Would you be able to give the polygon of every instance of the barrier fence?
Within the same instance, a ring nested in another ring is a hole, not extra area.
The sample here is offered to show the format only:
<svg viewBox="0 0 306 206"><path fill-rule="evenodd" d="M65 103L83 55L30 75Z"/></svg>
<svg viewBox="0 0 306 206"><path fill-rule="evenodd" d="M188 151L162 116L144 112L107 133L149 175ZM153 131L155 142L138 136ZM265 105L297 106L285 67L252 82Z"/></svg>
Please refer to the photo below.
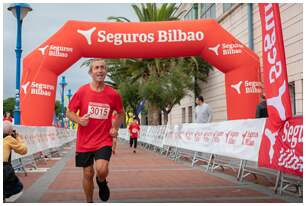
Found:
<svg viewBox="0 0 306 206"><path fill-rule="evenodd" d="M213 172L218 168L224 169L226 167L230 168L235 172L238 181L243 181L248 175L262 175L267 176L267 180L271 180L271 175L275 177L275 183L274 192L288 192L296 194L302 198L302 189L303 182L302 177L294 176L272 169L258 167L258 162L259 148L266 119L237 120L205 124L198 124L194 123L169 126L164 125L158 126L141 126L140 134L138 141L144 148L150 149L176 161L182 158L190 158L192 166L198 165L203 167L208 171ZM51 127L40 127L16 126L16 131L21 134L28 147L28 154L21 156L12 152L12 165L17 170L22 170L27 175L25 168L29 165L37 169L36 161L50 157L59 156L64 147L70 145L76 138L76 130ZM119 129L119 141L129 141L129 134L127 129Z"/></svg>
<svg viewBox="0 0 306 206"><path fill-rule="evenodd" d="M18 171L18 170L22 171L27 175L26 168L37 169L37 163L36 165L37 160L45 160L48 158L61 156L61 153L64 149L64 147L70 145L76 138L76 130L60 128L50 127L41 127L19 126L16 125L15 128L17 133L21 135L22 138L27 145L28 151L26 155L20 155L13 152L11 156L11 162L14 168Z"/></svg>
<svg viewBox="0 0 306 206"><path fill-rule="evenodd" d="M237 120L213 123L205 124L199 124L195 123L174 125L170 126L163 125L159 126L141 126L138 142L145 148L157 151L171 159L178 160L181 158L189 158L193 167L196 164L203 167L208 171L212 172L217 168L223 169L226 167L231 168L235 173L238 181L244 181L247 176L252 175L256 177L260 175L266 176L268 181L271 181L271 176L275 177L275 185L274 189L275 193L279 191L280 193L287 192L293 193L302 196L302 177L294 176L274 169L259 167L258 164L259 151L266 118L259 119ZM127 129L120 129L119 136L123 141L129 141L129 134Z"/></svg>

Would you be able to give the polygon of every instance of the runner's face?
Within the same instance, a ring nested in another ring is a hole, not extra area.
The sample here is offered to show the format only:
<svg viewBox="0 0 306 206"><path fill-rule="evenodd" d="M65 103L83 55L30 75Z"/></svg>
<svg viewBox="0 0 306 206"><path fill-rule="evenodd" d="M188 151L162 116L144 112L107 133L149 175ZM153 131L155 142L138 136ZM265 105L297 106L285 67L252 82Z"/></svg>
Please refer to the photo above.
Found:
<svg viewBox="0 0 306 206"><path fill-rule="evenodd" d="M105 76L106 78L107 70L107 69L104 61L94 61L92 65L92 69L90 73L93 80L93 81L98 82L104 82Z"/></svg>

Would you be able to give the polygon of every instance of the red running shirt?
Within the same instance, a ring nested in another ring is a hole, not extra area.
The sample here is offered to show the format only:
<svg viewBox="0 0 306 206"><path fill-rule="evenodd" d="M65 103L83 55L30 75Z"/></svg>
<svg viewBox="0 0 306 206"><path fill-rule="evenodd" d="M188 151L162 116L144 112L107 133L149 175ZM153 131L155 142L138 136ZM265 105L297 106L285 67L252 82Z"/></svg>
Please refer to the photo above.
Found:
<svg viewBox="0 0 306 206"><path fill-rule="evenodd" d="M112 138L109 133L112 126L111 117L114 110L119 113L123 112L122 99L118 92L109 86L105 85L103 91L99 92L95 91L91 89L90 84L86 84L79 89L74 95L71 100L68 107L70 111L75 113L79 110L79 115L80 117L88 113L90 114L88 125L84 126L78 125L77 138L76 148L76 152L88 152L95 151L105 146L112 146Z"/></svg>
<svg viewBox="0 0 306 206"><path fill-rule="evenodd" d="M129 127L129 130L131 138L138 138L138 133L140 130L140 126L138 124L132 123L131 123Z"/></svg>

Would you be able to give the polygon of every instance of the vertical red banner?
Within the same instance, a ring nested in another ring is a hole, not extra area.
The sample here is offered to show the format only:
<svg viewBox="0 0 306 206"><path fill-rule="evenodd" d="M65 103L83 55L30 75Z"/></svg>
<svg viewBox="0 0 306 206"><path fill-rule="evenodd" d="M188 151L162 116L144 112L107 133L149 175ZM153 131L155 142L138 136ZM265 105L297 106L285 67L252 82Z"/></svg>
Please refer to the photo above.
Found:
<svg viewBox="0 0 306 206"><path fill-rule="evenodd" d="M292 118L292 113L290 100L286 64L284 46L283 42L282 29L278 4L259 4L259 9L262 26L262 43L263 65L263 71L264 85L267 102L267 107L269 116L266 122L259 153L258 165L279 170L288 173L302 176L303 166L302 168L303 162L302 158L303 154L302 144L303 132L303 127L302 118Z"/></svg>
<svg viewBox="0 0 306 206"><path fill-rule="evenodd" d="M287 119L292 116L290 100L288 88L288 82L286 66L285 54L282 33L282 29L279 10L278 4L259 4L259 8L262 25L262 44L263 64L263 68L264 86L267 99L267 102L269 117L275 124L279 123L280 124Z"/></svg>

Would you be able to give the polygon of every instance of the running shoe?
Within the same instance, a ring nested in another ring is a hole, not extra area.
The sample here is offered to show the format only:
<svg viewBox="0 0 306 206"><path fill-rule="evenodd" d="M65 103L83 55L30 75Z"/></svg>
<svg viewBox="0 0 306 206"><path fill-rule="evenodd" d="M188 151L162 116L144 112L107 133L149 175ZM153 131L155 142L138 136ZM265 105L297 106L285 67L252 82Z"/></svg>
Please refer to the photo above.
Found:
<svg viewBox="0 0 306 206"><path fill-rule="evenodd" d="M108 186L107 183L106 179L102 182L99 181L97 176L96 175L96 180L97 184L99 187L99 196L102 201L108 201L110 195L110 191Z"/></svg>

